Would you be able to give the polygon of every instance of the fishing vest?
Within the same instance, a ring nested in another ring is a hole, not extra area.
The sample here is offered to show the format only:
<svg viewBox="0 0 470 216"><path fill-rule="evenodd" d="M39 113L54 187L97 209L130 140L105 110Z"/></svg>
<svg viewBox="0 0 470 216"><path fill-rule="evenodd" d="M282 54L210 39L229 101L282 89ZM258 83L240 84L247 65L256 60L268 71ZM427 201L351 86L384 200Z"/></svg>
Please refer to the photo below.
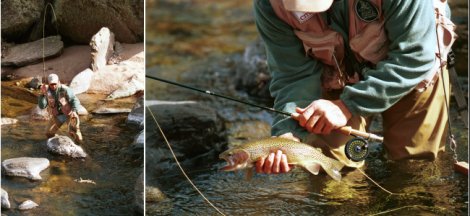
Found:
<svg viewBox="0 0 470 216"><path fill-rule="evenodd" d="M321 13L295 12L286 10L281 0L270 0L271 5L278 17L292 27L295 34L302 42L306 55L310 56L322 62L324 67L322 73L322 88L326 90L342 89L347 84L353 84L360 80L362 69L366 67L374 67L380 61L386 59L389 49L389 43L384 26L385 21L382 9L382 0L349 0L348 8L349 20L348 38L349 42L348 47L345 46L343 38L341 34L331 29ZM436 17L436 25L438 40L436 48L436 60L433 67L434 73L428 73L428 76L415 88L419 90L424 89L433 84L436 79L440 66L444 66L447 60L447 54L456 37L454 32L455 26L445 15L446 0L434 0L434 5Z"/></svg>
<svg viewBox="0 0 470 216"><path fill-rule="evenodd" d="M47 92L48 112L55 117L61 114L69 115L72 111L71 105L70 105L68 96L67 95L67 88L65 85L61 85L61 86L57 88L57 102L56 100L55 93L51 92L50 88Z"/></svg>

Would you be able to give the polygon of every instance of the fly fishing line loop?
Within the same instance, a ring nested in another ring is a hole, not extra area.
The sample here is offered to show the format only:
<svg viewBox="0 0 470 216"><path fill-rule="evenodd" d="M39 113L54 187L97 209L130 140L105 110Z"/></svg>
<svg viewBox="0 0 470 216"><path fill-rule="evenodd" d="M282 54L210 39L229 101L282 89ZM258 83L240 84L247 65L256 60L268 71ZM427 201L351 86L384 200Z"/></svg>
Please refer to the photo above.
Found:
<svg viewBox="0 0 470 216"><path fill-rule="evenodd" d="M56 24L57 24L57 18L52 4L50 3L51 2L47 3L44 10L42 32L42 52L43 70L43 82L46 82L46 75L45 54L45 34L46 16L48 7L50 7ZM56 25L56 30L58 35L58 29Z"/></svg>

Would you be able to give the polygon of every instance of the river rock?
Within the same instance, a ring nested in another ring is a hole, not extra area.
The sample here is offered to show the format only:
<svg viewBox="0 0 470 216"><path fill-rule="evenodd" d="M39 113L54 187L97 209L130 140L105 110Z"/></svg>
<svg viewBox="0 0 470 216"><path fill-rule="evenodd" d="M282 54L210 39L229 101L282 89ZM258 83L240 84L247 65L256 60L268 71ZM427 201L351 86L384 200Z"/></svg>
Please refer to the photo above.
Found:
<svg viewBox="0 0 470 216"><path fill-rule="evenodd" d="M47 145L47 150L53 153L70 157L75 158L83 158L87 157L87 155L84 151L81 146L76 145L68 136L56 136L49 139L48 138Z"/></svg>
<svg viewBox="0 0 470 216"><path fill-rule="evenodd" d="M2 188L1 189L1 208L4 209L10 209L11 205L10 205L8 193Z"/></svg>
<svg viewBox="0 0 470 216"><path fill-rule="evenodd" d="M145 86L143 82L139 81L142 80L138 78L138 75L134 75L128 82L122 85L117 89L112 92L106 99L109 100L113 100L119 98L121 98L133 95L138 92L140 91L144 91Z"/></svg>
<svg viewBox="0 0 470 216"><path fill-rule="evenodd" d="M42 109L37 105L32 109L30 113L30 118L33 120L39 120L46 121L50 119L51 117L47 110L48 109Z"/></svg>
<svg viewBox="0 0 470 216"><path fill-rule="evenodd" d="M35 63L42 61L43 51L43 44L42 39L36 41L17 45L10 48L9 49L6 55L1 62L1 66L15 66L19 67ZM61 53L64 47L63 43L60 36L51 36L44 39L45 46L44 47L44 54L46 58L57 56Z"/></svg>
<svg viewBox="0 0 470 216"><path fill-rule="evenodd" d="M149 106L152 111L170 143L172 144L173 148L178 154L182 154L186 158L190 158L200 154L205 153L211 150L222 150L222 145L226 140L225 134L223 133L224 123L218 116L213 108L204 105L193 101L147 101L145 106ZM146 113L146 147L150 147L158 149L167 149L166 145L163 140L157 128L154 120L149 112ZM149 158L160 160L156 157L149 155Z"/></svg>
<svg viewBox="0 0 470 216"><path fill-rule="evenodd" d="M144 98L142 95L137 101L128 116L127 121L128 124L132 124L139 125L142 129L144 125L144 108L145 110L144 103Z"/></svg>
<svg viewBox="0 0 470 216"><path fill-rule="evenodd" d="M140 214L143 215L144 211L144 183L143 172L142 172L137 179L136 182L134 189L134 198L135 196L134 202L136 211Z"/></svg>
<svg viewBox="0 0 470 216"><path fill-rule="evenodd" d="M26 85L26 87L36 89L40 89L38 88L42 85L42 81L41 77L37 76L37 77L32 78L30 82Z"/></svg>
<svg viewBox="0 0 470 216"><path fill-rule="evenodd" d="M16 119L12 118L2 117L1 120L1 125L4 125L15 124L19 121Z"/></svg>
<svg viewBox="0 0 470 216"><path fill-rule="evenodd" d="M166 197L164 193L158 188L153 186L146 186L145 190L146 192L146 201L147 203L158 202L162 201L167 198Z"/></svg>
<svg viewBox="0 0 470 216"><path fill-rule="evenodd" d="M4 160L2 163L2 170L6 175L10 176L14 176L23 177L33 180L40 180L42 179L39 173L45 169L49 167L49 159L43 158L19 157L21 158L15 158Z"/></svg>
<svg viewBox="0 0 470 216"><path fill-rule="evenodd" d="M115 1L101 0L87 1L65 0L54 1L54 7L56 12L59 30L60 34L72 41L83 44L88 44L93 35L106 25L115 35L117 41L128 43L135 43L143 41L144 33L144 0Z"/></svg>
<svg viewBox="0 0 470 216"><path fill-rule="evenodd" d="M131 109L127 108L119 108L103 107L99 107L93 111L93 113L98 114L115 114L126 113L130 113L131 111Z"/></svg>
<svg viewBox="0 0 470 216"><path fill-rule="evenodd" d="M10 41L15 41L23 36L28 33L33 26L40 20L42 11L43 11L45 5L45 1L41 0L10 0L6 1L2 1L1 4L1 29L2 37Z"/></svg>
<svg viewBox="0 0 470 216"><path fill-rule="evenodd" d="M264 43L259 39L248 46L245 50L243 57L237 65L235 78L236 82L236 86L237 90L242 90L247 92L251 96L267 101L272 101L269 90L269 85L271 78L267 65L267 60Z"/></svg>
<svg viewBox="0 0 470 216"><path fill-rule="evenodd" d="M107 27L103 27L93 36L90 42L92 60L91 67L92 71L96 72L106 65L109 58L113 55L114 49L114 35Z"/></svg>
<svg viewBox="0 0 470 216"><path fill-rule="evenodd" d="M23 211L32 209L39 206L38 204L30 200L27 200L25 201L18 206L18 209Z"/></svg>
<svg viewBox="0 0 470 216"><path fill-rule="evenodd" d="M74 94L80 94L86 92L89 88L90 87L93 74L93 72L91 69L87 68L87 69L77 74L72 80L69 85L72 90L73 90Z"/></svg>

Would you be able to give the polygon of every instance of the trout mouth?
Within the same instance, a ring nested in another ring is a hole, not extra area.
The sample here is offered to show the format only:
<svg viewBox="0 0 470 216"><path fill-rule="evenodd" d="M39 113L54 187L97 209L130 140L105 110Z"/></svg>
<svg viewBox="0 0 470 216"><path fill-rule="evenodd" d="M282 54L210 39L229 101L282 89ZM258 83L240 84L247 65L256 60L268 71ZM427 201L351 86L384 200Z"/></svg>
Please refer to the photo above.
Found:
<svg viewBox="0 0 470 216"><path fill-rule="evenodd" d="M222 171L232 171L242 169L248 166L249 155L246 151L242 150L238 151L230 151L230 150L220 154L219 158L224 159L227 163L227 165L219 169Z"/></svg>

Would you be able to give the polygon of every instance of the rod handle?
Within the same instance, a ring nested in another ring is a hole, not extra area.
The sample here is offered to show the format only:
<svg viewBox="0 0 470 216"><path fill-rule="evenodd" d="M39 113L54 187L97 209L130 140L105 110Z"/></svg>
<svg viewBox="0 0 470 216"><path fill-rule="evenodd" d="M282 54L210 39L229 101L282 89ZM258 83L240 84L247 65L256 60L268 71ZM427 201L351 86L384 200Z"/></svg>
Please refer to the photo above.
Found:
<svg viewBox="0 0 470 216"><path fill-rule="evenodd" d="M365 132L353 129L349 126L345 126L338 129L337 130L341 133L345 135L353 135L362 137L368 140L374 141L383 142L383 137L370 133Z"/></svg>

